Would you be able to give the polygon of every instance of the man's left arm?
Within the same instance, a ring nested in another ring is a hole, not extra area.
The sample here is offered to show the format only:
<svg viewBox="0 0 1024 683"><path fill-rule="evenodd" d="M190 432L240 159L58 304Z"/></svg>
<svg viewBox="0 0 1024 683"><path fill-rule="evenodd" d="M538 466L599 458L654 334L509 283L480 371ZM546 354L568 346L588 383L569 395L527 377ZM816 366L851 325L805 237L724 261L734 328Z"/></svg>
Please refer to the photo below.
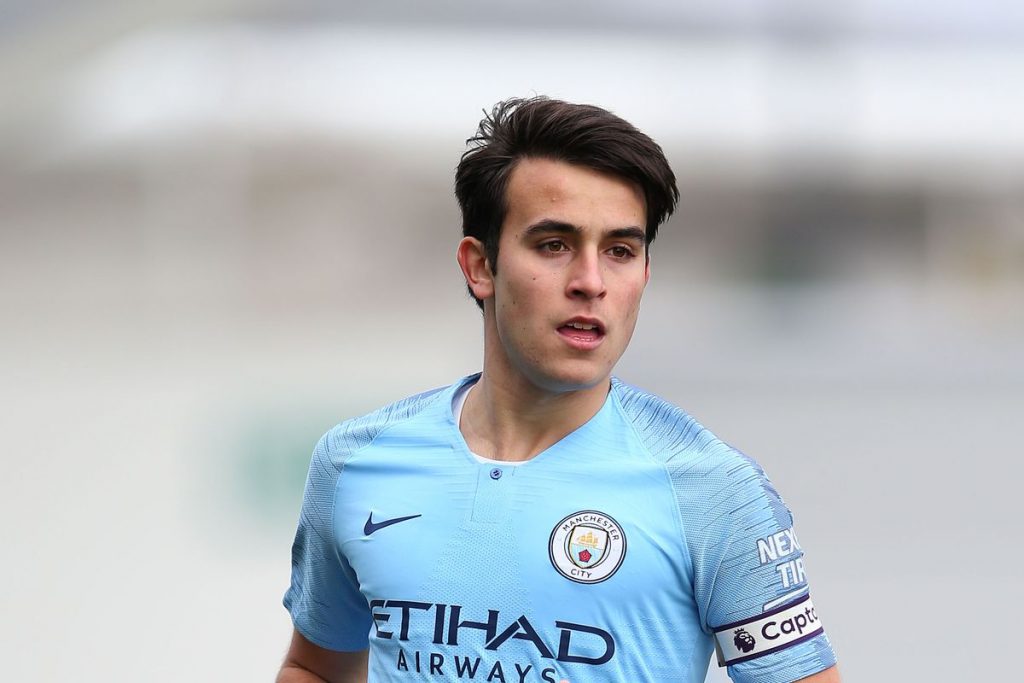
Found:
<svg viewBox="0 0 1024 683"><path fill-rule="evenodd" d="M703 497L713 505L710 522L688 525L687 542L693 559L695 595L705 627L713 633L719 665L728 667L729 677L738 683L791 683L798 681L829 683L839 680L835 656L814 603L805 572L803 552L794 530L792 515L758 464L731 448L732 453L708 453L707 468L693 483L686 482L677 489L684 497ZM718 495L707 496L709 489Z"/></svg>
<svg viewBox="0 0 1024 683"><path fill-rule="evenodd" d="M795 683L841 683L841 680L837 666L832 666L830 668L805 678L801 679Z"/></svg>

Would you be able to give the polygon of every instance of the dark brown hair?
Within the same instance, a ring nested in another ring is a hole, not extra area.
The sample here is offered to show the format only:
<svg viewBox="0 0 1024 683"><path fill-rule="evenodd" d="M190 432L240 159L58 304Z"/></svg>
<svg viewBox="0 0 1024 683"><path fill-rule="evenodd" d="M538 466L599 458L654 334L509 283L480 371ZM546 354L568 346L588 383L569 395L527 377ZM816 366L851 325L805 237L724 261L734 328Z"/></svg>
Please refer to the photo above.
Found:
<svg viewBox="0 0 1024 683"><path fill-rule="evenodd" d="M497 103L481 121L475 135L466 141L470 148L462 156L456 170L455 192L462 212L463 235L478 238L483 244L492 272L496 272L499 236L507 212L506 191L509 177L519 159L531 157L547 158L587 167L636 183L644 193L646 208L646 241L648 245L655 239L659 225L671 215L678 199L675 177L660 147L646 135L621 118L597 106L570 103L545 97L534 97L529 99L513 98Z"/></svg>

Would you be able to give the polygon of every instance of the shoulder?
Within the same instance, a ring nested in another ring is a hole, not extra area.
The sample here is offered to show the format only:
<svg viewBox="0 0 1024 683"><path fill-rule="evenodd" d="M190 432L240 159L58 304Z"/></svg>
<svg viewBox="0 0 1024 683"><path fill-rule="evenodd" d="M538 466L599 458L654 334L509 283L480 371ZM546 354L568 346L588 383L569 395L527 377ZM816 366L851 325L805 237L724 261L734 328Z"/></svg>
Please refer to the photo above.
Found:
<svg viewBox="0 0 1024 683"><path fill-rule="evenodd" d="M658 396L615 379L613 383L613 390L624 415L651 456L666 463L675 460L678 465L685 461L691 463L702 456L706 456L738 462L744 460L744 456L724 442L690 415L677 406Z"/></svg>
<svg viewBox="0 0 1024 683"><path fill-rule="evenodd" d="M314 452L313 464L339 473L348 457L372 443L384 432L396 426L412 420L437 403L444 396L449 396L452 385L422 392L391 403L367 414L343 421L325 433L318 443Z"/></svg>
<svg viewBox="0 0 1024 683"><path fill-rule="evenodd" d="M735 508L750 504L760 508L765 505L781 522L790 516L761 466L752 458L725 442L680 408L660 397L615 379L613 388L623 413L650 456L665 465L680 502L700 507L729 504Z"/></svg>

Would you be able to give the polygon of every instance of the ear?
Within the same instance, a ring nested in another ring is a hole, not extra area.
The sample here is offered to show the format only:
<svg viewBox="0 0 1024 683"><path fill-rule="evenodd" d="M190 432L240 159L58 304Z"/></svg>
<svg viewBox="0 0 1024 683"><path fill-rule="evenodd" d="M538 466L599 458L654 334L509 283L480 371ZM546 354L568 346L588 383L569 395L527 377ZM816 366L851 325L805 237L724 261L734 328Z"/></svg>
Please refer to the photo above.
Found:
<svg viewBox="0 0 1024 683"><path fill-rule="evenodd" d="M648 253L645 262L645 286L649 283L650 275L651 277L650 264L650 257Z"/></svg>
<svg viewBox="0 0 1024 683"><path fill-rule="evenodd" d="M457 251L457 260L465 278L467 285L475 297L482 300L492 297L494 293L493 275L485 254L485 250L481 241L472 237L464 237L459 243Z"/></svg>

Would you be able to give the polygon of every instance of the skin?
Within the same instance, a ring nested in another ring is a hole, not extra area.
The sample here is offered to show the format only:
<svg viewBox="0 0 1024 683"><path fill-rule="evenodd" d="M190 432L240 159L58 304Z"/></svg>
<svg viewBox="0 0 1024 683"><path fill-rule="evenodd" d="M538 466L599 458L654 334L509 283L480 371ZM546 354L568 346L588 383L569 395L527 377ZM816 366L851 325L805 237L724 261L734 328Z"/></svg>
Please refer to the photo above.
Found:
<svg viewBox="0 0 1024 683"><path fill-rule="evenodd" d="M642 295L650 274L644 239L645 205L640 188L622 179L582 167L547 159L522 159L512 171L506 192L509 208L500 234L497 269L488 262L481 241L468 237L461 240L456 257L472 292L484 302L484 365L482 375L467 397L461 427L471 449L481 455L499 460L522 460L531 458L586 422L604 405L611 372L633 335ZM564 323L575 318L599 323L601 331L595 343L581 345Z"/></svg>
<svg viewBox="0 0 1024 683"><path fill-rule="evenodd" d="M276 683L365 683L368 679L368 650L353 652L337 652L320 647L307 640L297 630L293 630L293 635L288 652L276 679Z"/></svg>
<svg viewBox="0 0 1024 683"><path fill-rule="evenodd" d="M484 302L484 365L481 378L468 394L459 426L471 450L491 459L515 461L532 458L589 420L603 405L609 389L611 371L630 341L651 269L644 239L645 205L640 189L628 181L583 167L546 159L521 159L511 173L507 189L508 212L500 234L497 269L487 260L481 241L468 237L459 242L457 261L473 294ZM277 683L361 683L367 680L367 652L340 653L320 648L295 632ZM600 323L599 335L566 329L566 321L582 319ZM839 683L838 670L834 667L802 680L814 683Z"/></svg>

